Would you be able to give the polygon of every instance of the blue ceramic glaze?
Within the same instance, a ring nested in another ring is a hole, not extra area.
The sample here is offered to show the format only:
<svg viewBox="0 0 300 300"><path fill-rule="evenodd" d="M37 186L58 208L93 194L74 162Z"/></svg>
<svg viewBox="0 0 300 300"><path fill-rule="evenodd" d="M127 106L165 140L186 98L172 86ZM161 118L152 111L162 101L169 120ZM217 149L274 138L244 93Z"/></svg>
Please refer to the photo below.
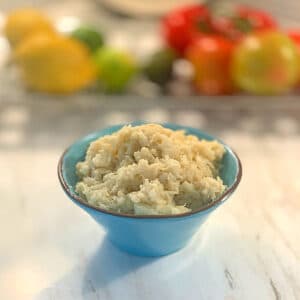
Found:
<svg viewBox="0 0 300 300"><path fill-rule="evenodd" d="M174 130L183 129L188 133L196 136L201 139L213 140L217 140L223 144L226 150L225 154L222 161L222 168L219 175L228 187L224 194L211 205L198 211L174 216L170 215L166 216L135 216L109 212L86 204L75 192L75 186L78 179L76 176L75 167L77 162L84 160L86 151L91 141L95 140L99 137L110 134L120 129L124 124L110 127L91 134L77 141L66 150L62 156L58 168L58 173L60 181L64 190L71 200L85 211L99 224L104 227L111 242L121 249L130 253L141 256L163 256L183 248L212 212L227 200L234 191L239 183L241 176L241 165L237 156L226 144L212 136L197 129L173 124L165 123L163 126ZM143 122L133 122L133 127L145 123Z"/></svg>

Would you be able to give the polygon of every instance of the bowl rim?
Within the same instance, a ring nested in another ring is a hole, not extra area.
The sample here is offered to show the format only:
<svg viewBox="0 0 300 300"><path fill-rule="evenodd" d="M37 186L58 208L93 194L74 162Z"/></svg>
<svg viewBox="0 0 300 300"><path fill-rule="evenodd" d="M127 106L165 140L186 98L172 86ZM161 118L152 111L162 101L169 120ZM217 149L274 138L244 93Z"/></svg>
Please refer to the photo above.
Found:
<svg viewBox="0 0 300 300"><path fill-rule="evenodd" d="M82 199L79 195L72 193L70 188L63 175L63 162L65 157L68 152L74 145L90 136L94 135L105 129L116 127L120 125L127 125L125 124L120 124L106 127L101 130L93 132L82 137L78 139L65 149L60 158L58 163L57 170L59 181L63 189L68 196L73 200L86 207L97 211L107 215L112 215L118 217L133 219L158 219L181 218L191 216L197 214L201 212L207 211L211 208L220 204L226 200L236 189L240 182L242 177L242 165L240 160L238 156L234 150L225 143L219 139L210 134L193 127L187 126L171 123L155 123L163 126L168 125L175 125L184 128L197 130L209 136L222 143L230 153L237 161L238 170L235 179L233 183L224 193L211 203L196 210L184 213L178 214L154 215L138 215L128 214L110 211L91 205Z"/></svg>

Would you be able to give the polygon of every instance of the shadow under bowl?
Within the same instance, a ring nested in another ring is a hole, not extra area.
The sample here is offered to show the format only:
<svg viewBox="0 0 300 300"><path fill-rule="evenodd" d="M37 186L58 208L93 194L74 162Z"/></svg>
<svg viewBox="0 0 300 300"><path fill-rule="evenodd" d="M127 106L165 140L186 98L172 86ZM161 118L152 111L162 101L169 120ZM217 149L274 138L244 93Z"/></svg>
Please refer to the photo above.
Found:
<svg viewBox="0 0 300 300"><path fill-rule="evenodd" d="M169 254L183 248L212 212L227 200L237 187L240 181L242 173L242 169L240 161L238 157L231 148L218 139L198 129L168 123L162 125L173 130L184 130L188 134L196 135L200 139L213 140L217 140L224 145L226 150L221 163L222 167L220 171L220 176L227 188L225 192L217 199L212 203L200 209L191 212L178 215L152 215L138 216L111 212L90 205L83 200L75 191L75 187L78 180L76 173L76 166L77 162L84 160L87 149L92 141L102 136L111 134L122 128L125 124L113 126L88 135L77 141L68 148L61 156L58 166L58 176L63 189L69 198L77 205L89 214L96 222L104 227L111 242L121 249L132 254L142 256L160 256ZM146 123L142 122L132 122L131 126L137 126Z"/></svg>

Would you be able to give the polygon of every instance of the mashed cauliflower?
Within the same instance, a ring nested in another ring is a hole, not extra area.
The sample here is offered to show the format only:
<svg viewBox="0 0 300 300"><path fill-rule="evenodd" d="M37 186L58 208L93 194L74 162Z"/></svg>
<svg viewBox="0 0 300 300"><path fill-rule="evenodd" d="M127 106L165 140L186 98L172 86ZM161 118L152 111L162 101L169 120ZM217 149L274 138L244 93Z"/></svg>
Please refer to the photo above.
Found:
<svg viewBox="0 0 300 300"><path fill-rule="evenodd" d="M184 131L174 131L155 124L148 124L134 127L128 125L111 135L103 136L90 144L84 161L77 163L76 169L79 180L76 186L76 191L88 204L110 211L136 215L163 214L178 214L188 212L207 205L223 193L226 187L218 175L219 163L225 151L223 146L216 141L199 140L196 136L185 135Z"/></svg>

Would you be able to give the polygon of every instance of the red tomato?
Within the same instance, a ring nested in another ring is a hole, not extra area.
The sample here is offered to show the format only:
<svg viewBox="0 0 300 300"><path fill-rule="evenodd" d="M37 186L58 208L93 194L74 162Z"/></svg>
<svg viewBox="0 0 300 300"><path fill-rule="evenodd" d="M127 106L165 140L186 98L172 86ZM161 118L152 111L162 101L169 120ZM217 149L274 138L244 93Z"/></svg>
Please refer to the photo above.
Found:
<svg viewBox="0 0 300 300"><path fill-rule="evenodd" d="M288 35L293 41L299 50L300 52L300 30L291 30L289 31L288 31L287 35L288 33Z"/></svg>
<svg viewBox="0 0 300 300"><path fill-rule="evenodd" d="M208 95L229 94L233 92L234 88L230 73L230 65L233 48L233 43L229 40L220 36L208 36L195 39L187 49L186 54L187 59L193 64L195 71L195 76L194 80L197 89L201 92Z"/></svg>
<svg viewBox="0 0 300 300"><path fill-rule="evenodd" d="M215 30L221 34L234 40L238 40L246 34L255 31L262 31L274 29L278 27L276 22L271 15L263 11L245 6L237 6L234 10L232 16L217 17L213 18L212 23Z"/></svg>
<svg viewBox="0 0 300 300"><path fill-rule="evenodd" d="M163 36L168 46L169 46L175 50L180 54L183 54L186 48L190 42L192 37L195 31L199 28L199 32L205 32L209 30L209 25L210 15L208 10L205 6L201 5L190 5L172 11L163 18L162 23L162 30Z"/></svg>
<svg viewBox="0 0 300 300"><path fill-rule="evenodd" d="M300 60L300 30L291 30L287 33L290 38L294 43L296 46L298 50L299 58ZM299 89L300 85L300 75L299 77L297 86Z"/></svg>

